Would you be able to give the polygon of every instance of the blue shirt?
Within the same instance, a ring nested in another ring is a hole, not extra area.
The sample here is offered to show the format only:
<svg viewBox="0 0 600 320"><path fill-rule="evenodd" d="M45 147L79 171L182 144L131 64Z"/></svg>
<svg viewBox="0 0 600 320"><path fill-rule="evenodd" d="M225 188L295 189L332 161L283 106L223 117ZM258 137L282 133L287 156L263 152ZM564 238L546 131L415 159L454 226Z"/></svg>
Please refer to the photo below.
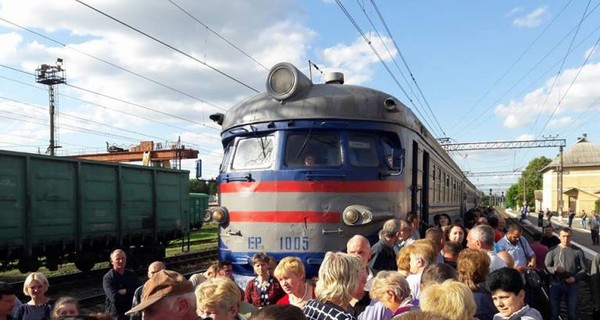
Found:
<svg viewBox="0 0 600 320"><path fill-rule="evenodd" d="M507 251L513 258L515 262L515 266L527 266L529 258L534 255L534 252L525 238L521 236L514 246L505 236L499 240L497 244L498 251Z"/></svg>

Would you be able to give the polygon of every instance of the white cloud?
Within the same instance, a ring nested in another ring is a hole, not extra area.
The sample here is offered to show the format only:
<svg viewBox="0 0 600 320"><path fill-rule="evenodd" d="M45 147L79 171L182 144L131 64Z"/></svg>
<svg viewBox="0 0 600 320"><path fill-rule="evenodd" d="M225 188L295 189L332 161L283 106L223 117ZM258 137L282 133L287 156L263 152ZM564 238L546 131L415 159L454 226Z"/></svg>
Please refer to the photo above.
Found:
<svg viewBox="0 0 600 320"><path fill-rule="evenodd" d="M548 6L544 6L536 9L527 15L516 18L513 21L513 25L518 27L533 28L538 27L542 22L550 17L550 13L548 11Z"/></svg>
<svg viewBox="0 0 600 320"><path fill-rule="evenodd" d="M371 80L374 73L373 65L381 63L378 58L361 36L350 45L339 43L335 46L323 49L321 55L325 66L324 71L340 71L345 73L345 83L352 84L361 84ZM384 61L389 61L392 59L385 49L385 46L390 49L392 56L396 56L397 52L391 40L386 37L380 38L372 37L371 42Z"/></svg>
<svg viewBox="0 0 600 320"><path fill-rule="evenodd" d="M523 11L525 9L522 7L516 7L512 9L504 16L508 17L512 16L518 13Z"/></svg>
<svg viewBox="0 0 600 320"><path fill-rule="evenodd" d="M583 58L586 59L589 57L590 61L594 60L596 57L600 57L600 54L597 52L600 50L597 45L594 46L585 51Z"/></svg>
<svg viewBox="0 0 600 320"><path fill-rule="evenodd" d="M564 70L557 79L551 78L546 81L545 85L530 92L520 99L512 100L508 103L498 105L495 109L495 114L504 119L504 126L511 129L524 127L532 125L538 117L536 126L541 128L542 124L546 122L550 115L554 114L552 120L547 124L555 129L571 124L565 117L586 111L593 106L594 101L600 98L597 89L600 85L600 63L585 65L572 87L571 83L579 71L578 68ZM548 92L555 81L552 91L548 95Z"/></svg>

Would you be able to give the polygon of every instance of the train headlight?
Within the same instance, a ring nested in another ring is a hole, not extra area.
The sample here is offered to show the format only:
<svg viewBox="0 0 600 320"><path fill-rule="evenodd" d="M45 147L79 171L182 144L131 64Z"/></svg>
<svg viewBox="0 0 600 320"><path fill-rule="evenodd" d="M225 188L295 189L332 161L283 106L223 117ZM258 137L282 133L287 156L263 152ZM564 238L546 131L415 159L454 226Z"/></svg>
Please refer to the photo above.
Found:
<svg viewBox="0 0 600 320"><path fill-rule="evenodd" d="M344 214L343 218L346 223L349 224L355 224L359 219L361 215L358 210L352 208L350 209L345 211Z"/></svg>
<svg viewBox="0 0 600 320"><path fill-rule="evenodd" d="M289 98L295 94L304 90L312 86L312 82L306 76L290 63L282 62L272 67L266 81L266 86L268 94L274 99L282 101Z"/></svg>
<svg viewBox="0 0 600 320"><path fill-rule="evenodd" d="M211 208L205 211L204 216L204 221L207 222L213 221L221 225L227 224L229 221L229 217L228 210L224 207L214 207L216 208Z"/></svg>
<svg viewBox="0 0 600 320"><path fill-rule="evenodd" d="M224 224L228 222L228 213L226 209L222 207L217 207L213 212L213 220L218 223L220 224Z"/></svg>
<svg viewBox="0 0 600 320"><path fill-rule="evenodd" d="M368 207L360 205L350 205L343 210L342 217L343 220L346 225L363 225L369 223L373 221L373 216L372 209Z"/></svg>

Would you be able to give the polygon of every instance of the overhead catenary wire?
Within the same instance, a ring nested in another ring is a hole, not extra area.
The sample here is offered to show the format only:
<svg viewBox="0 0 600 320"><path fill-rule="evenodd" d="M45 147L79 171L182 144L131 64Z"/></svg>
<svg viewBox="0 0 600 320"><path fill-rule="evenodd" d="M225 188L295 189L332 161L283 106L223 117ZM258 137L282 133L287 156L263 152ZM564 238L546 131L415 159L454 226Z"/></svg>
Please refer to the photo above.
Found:
<svg viewBox="0 0 600 320"><path fill-rule="evenodd" d="M167 0L172 4L191 18L204 27L209 31L230 45L238 51L260 66L264 69L268 71L269 69L260 62L254 58L249 54L224 37L213 29L204 23L185 9L173 1L171 0Z"/></svg>
<svg viewBox="0 0 600 320"><path fill-rule="evenodd" d="M96 60L143 79L165 88L173 91L183 95L187 97L198 101L213 107L220 110L225 111L224 108L215 104L178 89L136 72L109 61L96 56L47 36L28 28L22 26L4 18L0 17L0 20L5 22L18 28L22 29L38 36L47 40ZM20 70L11 68L16 71L25 72Z"/></svg>
<svg viewBox="0 0 600 320"><path fill-rule="evenodd" d="M411 79L415 85L427 108L431 114L434 120L441 132L443 136L447 135L438 121L428 101L416 79L405 58L400 47L396 41L387 24L382 14L374 0L371 0L371 2L378 15L379 18L385 28L388 35L392 41L405 67L406 68ZM395 58L394 61L395 64Z"/></svg>
<svg viewBox="0 0 600 320"><path fill-rule="evenodd" d="M209 64L161 40L126 23L80 0L74 0L77 2L106 17L136 32L174 51L199 63L218 73L243 86L256 93L260 91L256 89L240 80Z"/></svg>
<svg viewBox="0 0 600 320"><path fill-rule="evenodd" d="M435 129L429 122L427 117L423 115L420 110L416 106L412 98L400 83L397 78L383 59L379 53L374 47L372 43L366 36L364 32L357 23L340 0L335 0L338 5L342 11L357 30L363 39L369 46L380 62L384 67L388 73L410 102L410 103L415 109L415 110L432 131L433 131L434 135L439 136Z"/></svg>

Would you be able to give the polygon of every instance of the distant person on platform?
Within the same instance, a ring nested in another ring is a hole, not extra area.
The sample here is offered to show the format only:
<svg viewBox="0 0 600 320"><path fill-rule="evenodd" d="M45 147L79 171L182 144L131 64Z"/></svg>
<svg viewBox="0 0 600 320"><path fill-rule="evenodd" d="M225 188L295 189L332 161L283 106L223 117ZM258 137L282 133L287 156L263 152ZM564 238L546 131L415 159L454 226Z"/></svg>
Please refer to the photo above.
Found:
<svg viewBox="0 0 600 320"><path fill-rule="evenodd" d="M542 210L539 210L538 213L538 227L542 228L543 227L544 213Z"/></svg>
<svg viewBox="0 0 600 320"><path fill-rule="evenodd" d="M586 267L585 257L582 250L571 246L572 229L564 228L559 231L560 244L548 252L545 259L545 266L551 275L550 288L550 299L552 318L554 320L558 319L560 308L561 300L566 298L567 314L569 320L577 319L577 302L579 294L578 282L582 281L585 277Z"/></svg>
<svg viewBox="0 0 600 320"><path fill-rule="evenodd" d="M526 203L523 203L523 206L521 208L521 216L520 220L523 221L526 219L528 210L528 207Z"/></svg>
<svg viewBox="0 0 600 320"><path fill-rule="evenodd" d="M575 216L575 211L571 209L569 210L568 221L568 227L571 228L572 228L572 224Z"/></svg>
<svg viewBox="0 0 600 320"><path fill-rule="evenodd" d="M105 303L105 311L110 314L117 320L125 320L130 318L125 316L125 312L131 309L134 292L140 285L139 281L134 272L125 269L127 260L125 252L120 249L115 249L110 256L110 261L113 267L103 276L103 288L106 296Z"/></svg>
<svg viewBox="0 0 600 320"><path fill-rule="evenodd" d="M599 245L600 243L600 237L599 233L600 229L600 216L594 211L592 211L592 216L590 219L590 225L592 244L595 245Z"/></svg>

